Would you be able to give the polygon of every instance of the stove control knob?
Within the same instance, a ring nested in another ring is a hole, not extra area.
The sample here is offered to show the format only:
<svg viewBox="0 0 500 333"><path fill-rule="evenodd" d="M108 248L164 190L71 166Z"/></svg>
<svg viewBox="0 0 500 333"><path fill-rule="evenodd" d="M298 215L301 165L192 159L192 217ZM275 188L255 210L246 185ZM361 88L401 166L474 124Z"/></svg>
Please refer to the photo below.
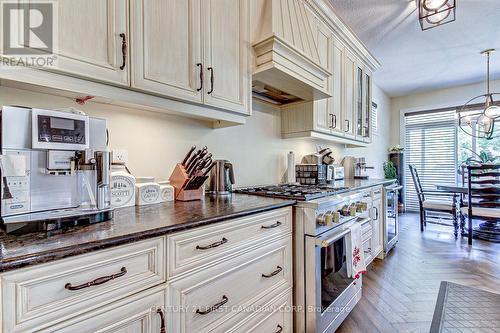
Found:
<svg viewBox="0 0 500 333"><path fill-rule="evenodd" d="M349 216L350 216L354 217L356 213L356 204L351 204L349 207Z"/></svg>
<svg viewBox="0 0 500 333"><path fill-rule="evenodd" d="M316 219L316 223L319 225L325 225L326 221L325 214L319 214Z"/></svg>
<svg viewBox="0 0 500 333"><path fill-rule="evenodd" d="M338 212L333 212L333 222L335 223L339 223L340 221L340 213Z"/></svg>
<svg viewBox="0 0 500 333"><path fill-rule="evenodd" d="M349 206L345 205L346 206L343 206L339 212L342 216L349 216L350 214L349 210Z"/></svg>
<svg viewBox="0 0 500 333"><path fill-rule="evenodd" d="M327 226L331 226L333 223L333 215L331 211L328 211L325 215L325 225Z"/></svg>

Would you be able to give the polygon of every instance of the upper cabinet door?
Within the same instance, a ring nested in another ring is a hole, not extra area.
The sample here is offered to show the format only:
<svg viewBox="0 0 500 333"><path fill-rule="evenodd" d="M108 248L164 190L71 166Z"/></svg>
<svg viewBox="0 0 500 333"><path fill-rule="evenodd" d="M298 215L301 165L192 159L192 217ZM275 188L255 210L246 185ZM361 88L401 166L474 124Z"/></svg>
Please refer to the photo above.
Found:
<svg viewBox="0 0 500 333"><path fill-rule="evenodd" d="M355 122L356 100L356 82L357 68L357 63L356 59L352 53L346 48L344 56L344 80L343 78L344 86L344 117L342 125L344 130L345 136L353 138L355 137L355 129L356 125Z"/></svg>
<svg viewBox="0 0 500 333"><path fill-rule="evenodd" d="M345 47L339 40L335 39L333 45L334 48L333 53L333 64L332 87L332 92L331 105L330 112L332 120L332 131L342 135L344 134L344 130L343 125L344 121L343 116L343 111L344 107L343 102L344 101L343 90L344 85L343 78L344 69L343 64L344 59Z"/></svg>
<svg viewBox="0 0 500 333"><path fill-rule="evenodd" d="M364 113L363 119L364 125L364 142L371 142L372 138L372 79L372 74L370 70L365 67L364 82L364 101L363 105Z"/></svg>
<svg viewBox="0 0 500 333"><path fill-rule="evenodd" d="M125 47L125 58L122 53L122 42L128 43L128 8L126 0L109 0L105 1L99 0L65 0L54 2L57 10L57 45L54 51L58 61L57 67L52 70L74 76L78 76L121 85L129 85L129 59L128 52ZM29 1L35 4L37 1Z"/></svg>
<svg viewBox="0 0 500 333"><path fill-rule="evenodd" d="M364 98L364 72L362 64L358 63L356 70L356 99L355 97L356 103L355 107L356 109L356 137L361 140L363 140L365 131L364 124L365 126L364 119L364 107L365 103Z"/></svg>
<svg viewBox="0 0 500 333"><path fill-rule="evenodd" d="M133 87L177 99L198 102L202 102L202 80L201 31L200 0L135 0L130 2L131 6L131 27L133 68L132 83Z"/></svg>
<svg viewBox="0 0 500 333"><path fill-rule="evenodd" d="M204 97L205 104L224 109L244 114L250 114L250 94L251 90L249 60L248 62L249 32L248 17L250 12L248 0L202 0L203 30L203 46L205 78Z"/></svg>

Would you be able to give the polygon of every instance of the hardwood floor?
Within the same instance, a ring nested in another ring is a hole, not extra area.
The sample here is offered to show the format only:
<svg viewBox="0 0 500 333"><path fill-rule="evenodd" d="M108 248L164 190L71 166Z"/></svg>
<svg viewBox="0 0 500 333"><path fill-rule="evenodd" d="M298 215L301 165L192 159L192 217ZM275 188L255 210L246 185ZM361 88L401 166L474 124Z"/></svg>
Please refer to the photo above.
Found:
<svg viewBox="0 0 500 333"><path fill-rule="evenodd" d="M400 240L385 260L376 260L369 266L367 274L363 276L363 297L338 330L339 333L354 332L429 332L439 288L441 281L449 281L498 293L500 289L500 245L474 239L472 247L468 247L466 237L455 241L452 227L448 227L428 224L427 228L422 234L419 229L418 214L403 214L400 219L401 225Z"/></svg>

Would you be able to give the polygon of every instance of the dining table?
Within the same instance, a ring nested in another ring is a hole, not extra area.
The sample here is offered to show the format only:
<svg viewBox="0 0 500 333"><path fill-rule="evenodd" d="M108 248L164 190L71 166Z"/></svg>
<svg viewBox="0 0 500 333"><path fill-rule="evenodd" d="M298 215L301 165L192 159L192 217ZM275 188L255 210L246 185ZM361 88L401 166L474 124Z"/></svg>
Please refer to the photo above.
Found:
<svg viewBox="0 0 500 333"><path fill-rule="evenodd" d="M500 242L500 223L494 220L485 221L472 228L473 237L489 241ZM468 194L468 184L446 184L436 184L435 186L437 190L461 195L460 201L460 217L463 226L465 223L465 214L462 213L462 208L467 206L464 203L464 195Z"/></svg>
<svg viewBox="0 0 500 333"><path fill-rule="evenodd" d="M436 188L441 191L459 194L467 194L468 192L468 185L464 184L435 184Z"/></svg>

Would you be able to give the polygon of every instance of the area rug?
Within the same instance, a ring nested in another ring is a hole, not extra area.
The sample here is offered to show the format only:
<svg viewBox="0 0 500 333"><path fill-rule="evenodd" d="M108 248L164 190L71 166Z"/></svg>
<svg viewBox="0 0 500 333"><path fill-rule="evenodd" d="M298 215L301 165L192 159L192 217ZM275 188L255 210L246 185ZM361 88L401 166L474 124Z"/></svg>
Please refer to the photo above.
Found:
<svg viewBox="0 0 500 333"><path fill-rule="evenodd" d="M445 281L442 280L430 330L430 333L435 333L442 332L446 333L485 332L500 332L500 295L475 288L465 286Z"/></svg>

